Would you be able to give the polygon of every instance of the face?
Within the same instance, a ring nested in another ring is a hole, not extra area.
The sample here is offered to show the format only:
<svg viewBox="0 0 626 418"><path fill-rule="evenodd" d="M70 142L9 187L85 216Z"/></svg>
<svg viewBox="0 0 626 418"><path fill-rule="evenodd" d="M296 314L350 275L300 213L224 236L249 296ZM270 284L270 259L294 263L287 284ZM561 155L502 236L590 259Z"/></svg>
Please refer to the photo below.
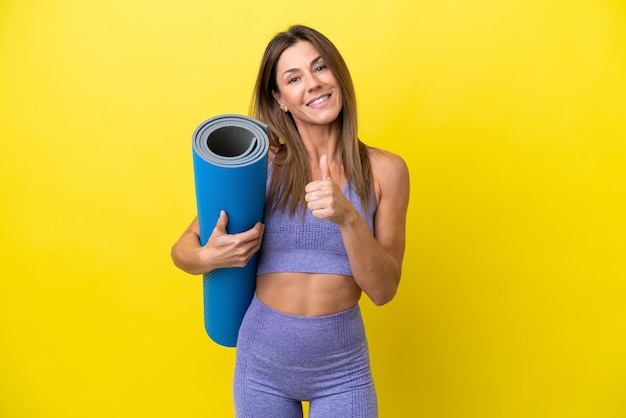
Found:
<svg viewBox="0 0 626 418"><path fill-rule="evenodd" d="M342 97L341 90L333 73L315 47L309 41L301 41L288 48L281 55L277 64L276 80L279 91L273 93L274 97L280 105L288 110L292 115L299 130L307 125L328 125L337 119L342 107Z"/></svg>

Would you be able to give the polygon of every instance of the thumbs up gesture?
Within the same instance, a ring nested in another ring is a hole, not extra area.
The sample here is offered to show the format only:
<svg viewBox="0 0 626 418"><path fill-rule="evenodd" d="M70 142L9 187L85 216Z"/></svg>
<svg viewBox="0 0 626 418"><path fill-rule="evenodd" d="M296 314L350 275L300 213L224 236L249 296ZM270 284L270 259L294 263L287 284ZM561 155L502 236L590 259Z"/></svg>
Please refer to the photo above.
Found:
<svg viewBox="0 0 626 418"><path fill-rule="evenodd" d="M319 167L322 179L313 181L307 184L305 188L305 198L308 208L312 213L314 217L326 219L335 223L341 223L352 206L350 202L345 197L336 181L332 178L329 165L328 159L326 155L321 155L319 163Z"/></svg>

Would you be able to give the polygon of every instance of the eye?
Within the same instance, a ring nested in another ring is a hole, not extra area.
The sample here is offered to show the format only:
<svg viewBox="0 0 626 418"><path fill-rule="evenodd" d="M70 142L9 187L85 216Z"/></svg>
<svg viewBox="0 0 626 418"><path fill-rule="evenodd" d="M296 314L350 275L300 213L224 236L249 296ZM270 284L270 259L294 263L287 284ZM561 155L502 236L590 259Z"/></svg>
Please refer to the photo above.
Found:
<svg viewBox="0 0 626 418"><path fill-rule="evenodd" d="M329 67L325 64L320 64L322 65L317 66L314 71L317 72L323 71L324 70L328 68Z"/></svg>
<svg viewBox="0 0 626 418"><path fill-rule="evenodd" d="M287 80L287 84L291 84L297 82L299 79L299 77L292 77Z"/></svg>

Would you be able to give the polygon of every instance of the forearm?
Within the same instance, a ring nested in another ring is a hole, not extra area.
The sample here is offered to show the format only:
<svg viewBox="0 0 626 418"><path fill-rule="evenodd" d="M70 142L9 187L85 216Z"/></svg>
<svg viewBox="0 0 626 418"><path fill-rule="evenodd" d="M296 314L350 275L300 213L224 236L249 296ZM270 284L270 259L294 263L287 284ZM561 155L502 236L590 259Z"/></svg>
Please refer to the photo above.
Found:
<svg viewBox="0 0 626 418"><path fill-rule="evenodd" d="M187 273L197 275L205 273L212 270L210 260L207 259L206 252L202 250L199 237L195 232L188 228L171 248L171 256L173 261L176 266Z"/></svg>
<svg viewBox="0 0 626 418"><path fill-rule="evenodd" d="M361 217L357 214L340 227L344 244L348 255L354 279L359 286L376 305L382 305L392 300L396 293L401 278L401 261L399 261L377 241Z"/></svg>

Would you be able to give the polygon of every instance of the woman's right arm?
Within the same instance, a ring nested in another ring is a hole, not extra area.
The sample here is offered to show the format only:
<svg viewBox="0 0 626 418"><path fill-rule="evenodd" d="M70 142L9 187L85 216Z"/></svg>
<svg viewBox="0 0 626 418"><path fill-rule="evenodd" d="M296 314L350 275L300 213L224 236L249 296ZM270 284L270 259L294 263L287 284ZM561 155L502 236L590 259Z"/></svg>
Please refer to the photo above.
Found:
<svg viewBox="0 0 626 418"><path fill-rule="evenodd" d="M264 230L264 225L259 222L249 230L235 234L227 234L226 229L228 217L225 211L221 211L219 218L207 242L203 247L200 243L200 232L197 216L174 244L171 250L171 256L174 263L177 267L186 272L194 275L203 274L219 268L244 267L250 259L260 248Z"/></svg>

